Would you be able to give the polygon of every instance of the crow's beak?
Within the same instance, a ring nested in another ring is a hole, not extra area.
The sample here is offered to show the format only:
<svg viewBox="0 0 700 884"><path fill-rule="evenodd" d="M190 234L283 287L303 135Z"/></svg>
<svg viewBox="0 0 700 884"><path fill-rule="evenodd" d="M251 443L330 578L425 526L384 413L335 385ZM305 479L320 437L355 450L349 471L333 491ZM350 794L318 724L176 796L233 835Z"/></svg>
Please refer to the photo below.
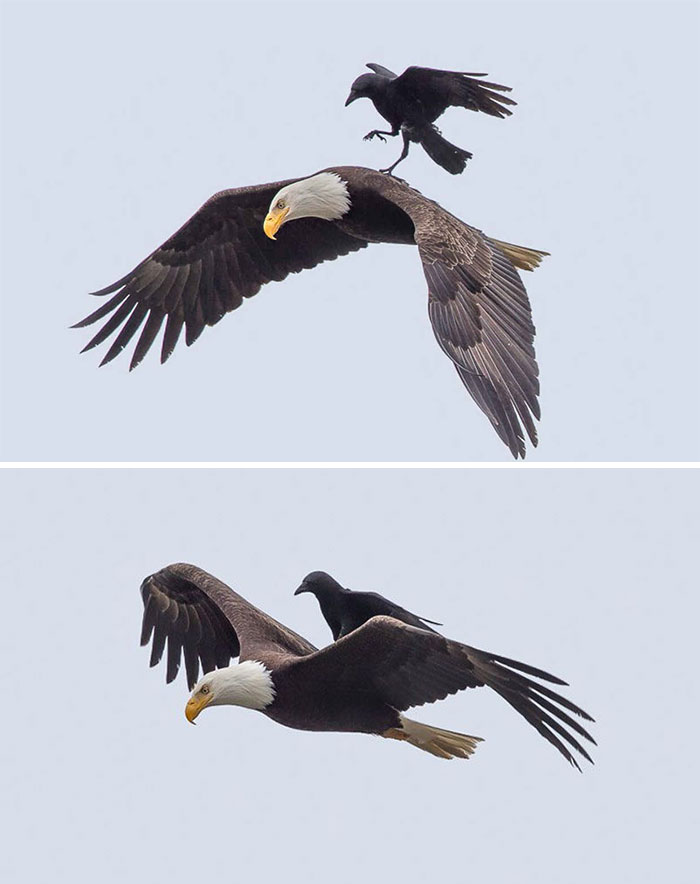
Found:
<svg viewBox="0 0 700 884"><path fill-rule="evenodd" d="M354 91L351 91L345 103L346 107L359 97Z"/></svg>
<svg viewBox="0 0 700 884"><path fill-rule="evenodd" d="M310 591L308 586L304 583L302 583L296 590L294 594L295 596Z"/></svg>

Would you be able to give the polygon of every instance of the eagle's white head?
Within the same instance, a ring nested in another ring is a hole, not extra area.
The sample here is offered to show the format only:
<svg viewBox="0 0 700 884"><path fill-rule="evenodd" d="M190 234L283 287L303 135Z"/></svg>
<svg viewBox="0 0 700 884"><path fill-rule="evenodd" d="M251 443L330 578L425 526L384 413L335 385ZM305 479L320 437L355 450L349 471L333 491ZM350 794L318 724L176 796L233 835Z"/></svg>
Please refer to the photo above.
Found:
<svg viewBox="0 0 700 884"><path fill-rule="evenodd" d="M191 724L205 707L220 705L234 705L261 711L273 702L275 695L275 690L270 671L261 662L249 660L227 667L209 672L196 684L186 705L185 714Z"/></svg>
<svg viewBox="0 0 700 884"><path fill-rule="evenodd" d="M314 217L331 221L339 219L349 211L351 203L346 183L339 175L329 172L323 172L311 177L295 182L279 190L272 200L264 225L264 231L272 240L281 226L289 221L307 217Z"/></svg>

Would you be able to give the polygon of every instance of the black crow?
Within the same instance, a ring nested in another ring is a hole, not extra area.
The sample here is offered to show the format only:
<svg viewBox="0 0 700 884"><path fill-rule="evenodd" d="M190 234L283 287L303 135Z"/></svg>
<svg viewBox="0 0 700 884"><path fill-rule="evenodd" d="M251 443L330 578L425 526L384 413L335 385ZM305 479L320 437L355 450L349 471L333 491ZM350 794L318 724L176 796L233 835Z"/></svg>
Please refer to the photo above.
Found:
<svg viewBox="0 0 700 884"><path fill-rule="evenodd" d="M306 576L294 595L309 592L316 596L323 615L332 631L334 640L341 638L359 627L372 617L381 615L390 616L411 626L435 632L428 624L436 625L440 624L415 615L393 602L374 592L353 591L343 587L332 577L323 571L315 571Z"/></svg>
<svg viewBox="0 0 700 884"><path fill-rule="evenodd" d="M395 136L401 132L403 139L403 150L398 160L389 167L380 171L391 174L396 166L407 156L410 142L418 142L435 162L452 174L461 173L472 154L448 142L433 123L447 108L453 106L483 112L502 119L512 113L506 105L514 106L516 101L497 93L510 91L510 87L475 79L487 74L454 72L414 66L408 68L399 76L379 64L369 63L372 74L363 74L355 80L345 104L348 105L358 98L365 97L371 99L378 113L391 124L391 131L372 130L364 138L369 141L376 136L385 141L384 135Z"/></svg>

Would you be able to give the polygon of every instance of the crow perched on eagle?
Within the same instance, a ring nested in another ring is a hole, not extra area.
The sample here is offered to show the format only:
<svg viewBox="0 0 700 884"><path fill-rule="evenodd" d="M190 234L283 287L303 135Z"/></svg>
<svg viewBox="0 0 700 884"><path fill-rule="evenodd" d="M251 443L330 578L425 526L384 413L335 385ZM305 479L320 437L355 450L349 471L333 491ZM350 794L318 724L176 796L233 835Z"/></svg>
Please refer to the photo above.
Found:
<svg viewBox="0 0 700 884"><path fill-rule="evenodd" d="M448 142L434 124L448 107L460 107L501 118L512 115L508 106L514 106L517 102L500 93L511 91L509 87L477 79L488 75L477 73L463 73L413 66L409 67L399 76L381 65L370 63L371 74L363 74L353 82L346 106L359 98L369 98L377 111L391 126L391 131L373 130L365 136L365 141L378 137L403 135L403 150L398 159L383 172L392 173L396 166L406 158L411 142L419 143L434 162L453 175L461 173L472 154Z"/></svg>
<svg viewBox="0 0 700 884"><path fill-rule="evenodd" d="M433 631L429 625L438 626L442 624L415 615L393 602L374 592L353 591L343 587L330 575L320 570L307 575L294 594L311 593L316 597L323 615L331 630L334 640L341 638L359 627L372 617L382 615L389 616L415 627Z"/></svg>
<svg viewBox="0 0 700 884"><path fill-rule="evenodd" d="M417 246L427 283L429 316L439 345L452 362L462 382L515 458L525 457L525 433L533 445L538 444L534 420L540 418L538 371L533 343L535 333L528 297L517 270L533 270L547 253L499 241L470 226L400 180L364 167L332 167L309 177L223 191L213 196L173 235L120 280L93 294L112 297L75 327L106 321L83 349L88 350L115 336L101 364L109 363L138 335L130 367L138 366L164 325L160 362L170 358L184 327L187 346L267 283L379 242ZM399 324L387 330L387 349L392 335L401 334Z"/></svg>
<svg viewBox="0 0 700 884"><path fill-rule="evenodd" d="M235 705L257 710L278 723L301 730L365 733L403 741L441 758L468 758L482 739L415 722L402 714L409 708L430 703L469 687L489 686L505 699L576 768L580 766L570 747L588 761L592 760L576 736L594 743L593 737L569 713L591 722L589 714L542 683L566 684L560 679L534 667L449 640L436 632L410 625L393 616L376 615L320 651L303 638L258 609L212 575L190 564L171 564L144 580L141 591L144 607L141 644L146 645L152 638L151 666L157 665L167 648L166 682L175 680L183 657L191 695L185 707L186 718L192 723L207 706Z"/></svg>

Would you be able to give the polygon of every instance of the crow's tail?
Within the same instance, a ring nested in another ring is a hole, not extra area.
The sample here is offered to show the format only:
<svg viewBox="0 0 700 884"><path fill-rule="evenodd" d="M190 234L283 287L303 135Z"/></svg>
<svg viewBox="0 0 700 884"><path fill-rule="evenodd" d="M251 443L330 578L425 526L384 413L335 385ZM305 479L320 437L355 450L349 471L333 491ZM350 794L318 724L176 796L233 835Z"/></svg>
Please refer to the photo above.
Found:
<svg viewBox="0 0 700 884"><path fill-rule="evenodd" d="M456 175L464 171L467 160L471 158L472 154L452 144L446 140L435 126L431 125L417 130L413 128L410 133L411 139L419 142L427 153L434 161L451 174Z"/></svg>

